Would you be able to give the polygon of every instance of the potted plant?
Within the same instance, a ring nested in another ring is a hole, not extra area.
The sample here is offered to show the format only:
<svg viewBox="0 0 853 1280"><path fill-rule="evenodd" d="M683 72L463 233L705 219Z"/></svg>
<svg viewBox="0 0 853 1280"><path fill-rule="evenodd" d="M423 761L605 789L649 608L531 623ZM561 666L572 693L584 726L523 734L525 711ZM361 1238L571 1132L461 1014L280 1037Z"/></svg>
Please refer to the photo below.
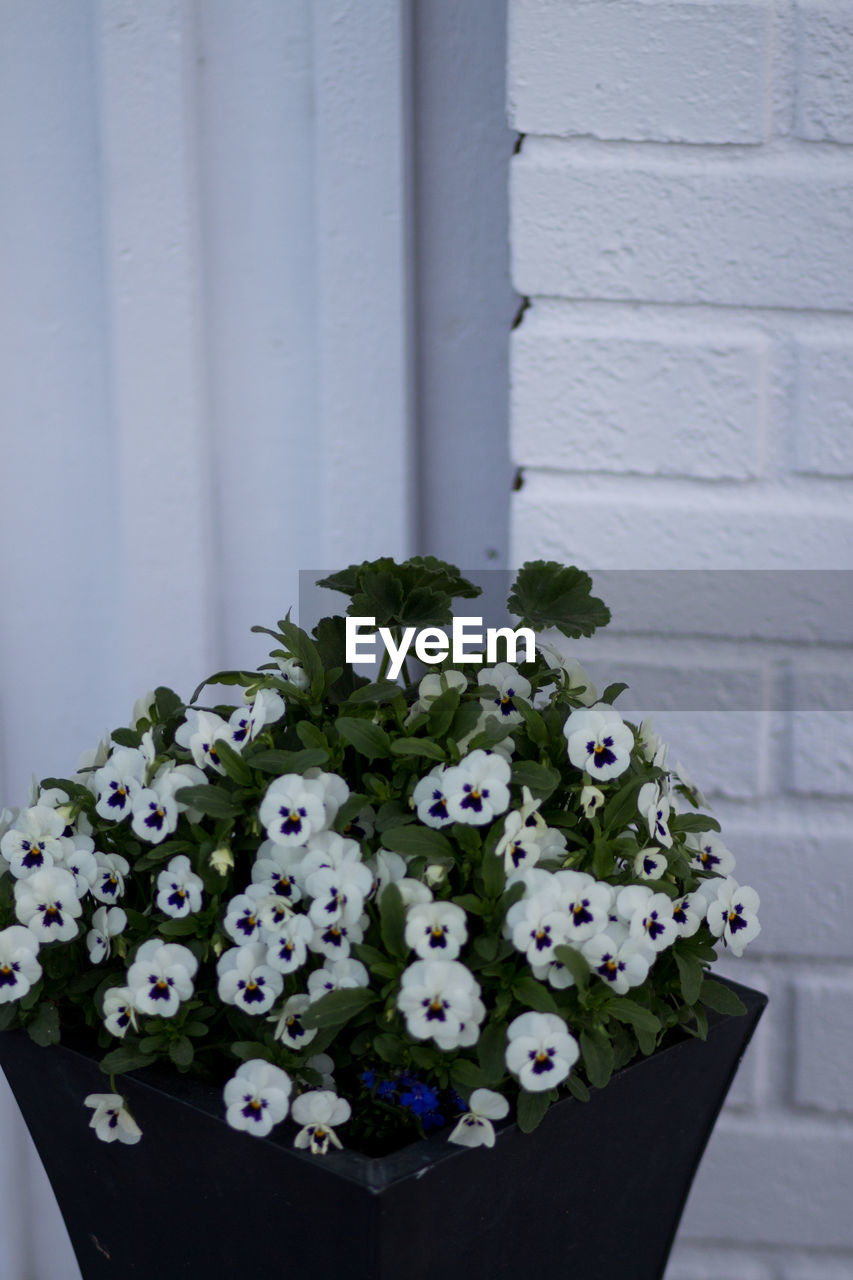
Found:
<svg viewBox="0 0 853 1280"><path fill-rule="evenodd" d="M624 685L596 692L583 672L539 637L552 628L573 639L609 621L585 573L542 560L522 566L507 603L519 624L478 638L452 614L453 602L479 593L452 565L424 557L356 564L320 584L349 596L347 615L323 618L310 636L287 617L277 624L270 661L256 671L217 672L189 701L159 687L71 778L46 778L0 840L0 1058L46 1163L85 1275L201 1275L203 1267L298 1265L303 1275L385 1276L509 1271L560 1254L579 1276L660 1276L697 1161L764 999L707 976L719 944L738 955L758 931L758 895L733 879L734 861L684 771L672 768L649 724L630 725L613 705ZM197 702L206 686L240 688L240 705ZM353 668L372 646L378 669L371 680ZM428 672L417 680L408 671L411 649Z"/></svg>

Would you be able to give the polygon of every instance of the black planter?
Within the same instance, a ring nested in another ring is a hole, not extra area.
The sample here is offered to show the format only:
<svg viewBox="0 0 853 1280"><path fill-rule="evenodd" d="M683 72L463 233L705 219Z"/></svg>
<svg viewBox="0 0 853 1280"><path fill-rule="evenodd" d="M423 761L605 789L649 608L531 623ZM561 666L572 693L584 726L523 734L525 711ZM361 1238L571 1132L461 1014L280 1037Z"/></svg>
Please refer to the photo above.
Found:
<svg viewBox="0 0 853 1280"><path fill-rule="evenodd" d="M70 1047L38 1048L21 1031L0 1034L0 1063L17 1098L60 1205L85 1280L247 1277L265 1280L287 1274L306 1280L345 1276L349 1280L447 1280L561 1274L577 1280L660 1280L692 1179L741 1057L767 1001L764 995L730 982L748 1007L745 1017L712 1017L708 1041L685 1038L624 1069L586 1105L569 1098L552 1107L539 1130L527 1136L510 1123L499 1131L494 1150L449 1145L445 1133L375 1160L348 1150L318 1157L292 1149L292 1132L257 1140L227 1127L219 1091L178 1075L147 1071L119 1082L144 1135L138 1146L99 1143L90 1127L85 1095L110 1090L96 1060Z"/></svg>

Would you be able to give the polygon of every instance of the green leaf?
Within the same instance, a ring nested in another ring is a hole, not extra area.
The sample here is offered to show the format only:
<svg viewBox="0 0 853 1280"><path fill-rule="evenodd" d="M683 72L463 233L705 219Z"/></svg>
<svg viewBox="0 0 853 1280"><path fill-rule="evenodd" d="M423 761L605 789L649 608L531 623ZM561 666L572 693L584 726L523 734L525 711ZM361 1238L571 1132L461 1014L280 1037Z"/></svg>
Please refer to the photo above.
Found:
<svg viewBox="0 0 853 1280"><path fill-rule="evenodd" d="M389 1033L381 1033L373 1039L373 1047L378 1056L384 1061L394 1066L402 1066L405 1062L406 1056L404 1046L399 1037Z"/></svg>
<svg viewBox="0 0 853 1280"><path fill-rule="evenodd" d="M619 682L615 682L610 684L606 687L599 700L600 701L611 705L622 692L626 691L630 687L625 683Z"/></svg>
<svg viewBox="0 0 853 1280"><path fill-rule="evenodd" d="M388 734L379 726L366 719L344 716L339 716L334 723L340 736L360 754L370 760L380 757L386 757L390 755L391 744Z"/></svg>
<svg viewBox="0 0 853 1280"><path fill-rule="evenodd" d="M526 730L532 742L540 748L548 742L548 731L544 720L540 713L528 703L521 698L514 704L524 720Z"/></svg>
<svg viewBox="0 0 853 1280"><path fill-rule="evenodd" d="M467 1059L458 1059L451 1065L451 1078L456 1086L466 1091L482 1087L485 1083L483 1072L479 1066Z"/></svg>
<svg viewBox="0 0 853 1280"><path fill-rule="evenodd" d="M203 690L207 686L236 686L247 687L257 683L259 679L258 672L226 671L221 671L213 674L202 681L194 691L190 699L190 704L194 704ZM252 631L262 631L266 632L267 628L251 627ZM268 631L267 634L274 635L276 634Z"/></svg>
<svg viewBox="0 0 853 1280"><path fill-rule="evenodd" d="M193 915L182 919L172 919L164 921L158 925L159 932L168 937L173 937L190 936L195 934L197 929L197 922Z"/></svg>
<svg viewBox="0 0 853 1280"><path fill-rule="evenodd" d="M722 1014L738 1016L746 1013L746 1007L737 995L728 987L719 982L705 977L700 992L700 999L705 1006Z"/></svg>
<svg viewBox="0 0 853 1280"><path fill-rule="evenodd" d="M516 1116L519 1129L525 1133L531 1133L539 1126L551 1103L546 1091L531 1093L523 1090L519 1093Z"/></svg>
<svg viewBox="0 0 853 1280"><path fill-rule="evenodd" d="M670 831L684 834L691 833L702 833L708 831L720 832L721 828L718 821L704 813L674 815L669 821Z"/></svg>
<svg viewBox="0 0 853 1280"><path fill-rule="evenodd" d="M403 960L409 951L404 938L406 915L406 909L398 886L394 883L389 883L383 889L379 903L380 929L382 940L387 952L392 956Z"/></svg>
<svg viewBox="0 0 853 1280"><path fill-rule="evenodd" d="M165 686L160 686L155 689L155 705L158 717L161 722L168 720L171 717L183 713L185 707L180 697L171 689Z"/></svg>
<svg viewBox="0 0 853 1280"><path fill-rule="evenodd" d="M217 818L229 818L238 816L242 811L243 807L233 793L215 785L202 785L181 788L174 793L177 800L209 816Z"/></svg>
<svg viewBox="0 0 853 1280"><path fill-rule="evenodd" d="M361 686L354 691L346 701L351 704L369 704L378 705L389 701L402 692L400 685L393 680L384 680Z"/></svg>
<svg viewBox="0 0 853 1280"><path fill-rule="evenodd" d="M673 952L678 970L683 998L688 1005L695 1005L699 999L704 977L704 970L702 965L694 956L682 954L679 950Z"/></svg>
<svg viewBox="0 0 853 1280"><path fill-rule="evenodd" d="M290 751L271 749L260 750L247 757L247 762L252 768L279 776L289 773L303 775L309 768L321 766L328 761L329 753L325 748L317 747L296 751Z"/></svg>
<svg viewBox="0 0 853 1280"><path fill-rule="evenodd" d="M490 898L497 898L503 891L506 879L503 858L493 853L488 853L483 858L481 869L482 873L485 895Z"/></svg>
<svg viewBox="0 0 853 1280"><path fill-rule="evenodd" d="M611 796L606 796L603 812L605 831L621 831L627 823L637 818L638 814L637 805L637 797L640 789L648 779L644 776L630 778Z"/></svg>
<svg viewBox="0 0 853 1280"><path fill-rule="evenodd" d="M573 1073L566 1079L566 1084L569 1090L576 1099L580 1102L585 1103L589 1102L590 1098L589 1090L582 1080Z"/></svg>
<svg viewBox="0 0 853 1280"><path fill-rule="evenodd" d="M622 996L617 996L608 1010L611 1015L620 1021L628 1024L639 1030L643 1030L651 1034L657 1034L661 1028L661 1022L652 1012L634 1001Z"/></svg>
<svg viewBox="0 0 853 1280"><path fill-rule="evenodd" d="M180 1068L184 1069L190 1066L194 1057L194 1048L190 1039L186 1036L182 1035L170 1043L169 1048L169 1055L174 1064Z"/></svg>
<svg viewBox="0 0 853 1280"><path fill-rule="evenodd" d="M446 757L445 751L435 742L429 739L409 738L401 738L391 741L391 750L393 754L400 756L409 756L424 757L436 761L443 761Z"/></svg>
<svg viewBox="0 0 853 1280"><path fill-rule="evenodd" d="M454 860L454 850L449 841L436 829L424 826L406 825L383 831L382 844L388 849L406 856L425 856L429 861L444 860Z"/></svg>
<svg viewBox="0 0 853 1280"><path fill-rule="evenodd" d="M548 766L529 761L518 761L512 765L512 783L520 787L527 786L535 798L544 800L551 796L561 783L561 777L558 771Z"/></svg>
<svg viewBox="0 0 853 1280"><path fill-rule="evenodd" d="M129 1045L122 1045L106 1054L100 1063L100 1068L103 1073L110 1075L116 1075L144 1068L151 1065L156 1059L153 1055L142 1053L139 1049Z"/></svg>
<svg viewBox="0 0 853 1280"><path fill-rule="evenodd" d="M295 727L297 735L305 748L322 750L326 752L326 758L328 758L328 742L324 733L311 721L306 719L298 722Z"/></svg>
<svg viewBox="0 0 853 1280"><path fill-rule="evenodd" d="M492 1021L481 1032L477 1047L478 1058L486 1086L491 1087L500 1082L505 1073L505 1054L507 1039L507 1032L505 1023Z"/></svg>
<svg viewBox="0 0 853 1280"><path fill-rule="evenodd" d="M449 733L453 740L457 742L473 732L479 722L481 709L479 703L474 701L469 701L461 703L454 716Z"/></svg>
<svg viewBox="0 0 853 1280"><path fill-rule="evenodd" d="M306 1029L316 1029L341 1026L378 1000L377 994L367 988L338 989L329 992L313 1003L309 1007L301 1016L301 1022Z"/></svg>
<svg viewBox="0 0 853 1280"><path fill-rule="evenodd" d="M255 1058L261 1058L274 1063L274 1051L265 1044L255 1041L238 1041L231 1044L231 1051L235 1057L243 1061L250 1061Z"/></svg>
<svg viewBox="0 0 853 1280"><path fill-rule="evenodd" d="M39 1004L33 1017L27 1024L27 1030L30 1037L36 1044L44 1047L58 1043L60 1039L60 1021L57 1008L53 1003L45 1001Z"/></svg>
<svg viewBox="0 0 853 1280"><path fill-rule="evenodd" d="M657 1046L657 1034L641 1028L634 1028L635 1033L639 1047L644 1056L650 1056L655 1050Z"/></svg>
<svg viewBox="0 0 853 1280"><path fill-rule="evenodd" d="M556 947L554 953L555 959L565 966L579 990L584 991L588 986L590 974L590 969L588 963L583 955L572 947L563 944Z"/></svg>
<svg viewBox="0 0 853 1280"><path fill-rule="evenodd" d="M141 735L135 730L124 728L115 729L110 736L113 742L122 747L131 748L139 748L141 741Z"/></svg>
<svg viewBox="0 0 853 1280"><path fill-rule="evenodd" d="M451 687L442 692L430 705L427 718L427 723L430 734L435 738L443 738L449 729L460 703L461 695L458 689Z"/></svg>
<svg viewBox="0 0 853 1280"><path fill-rule="evenodd" d="M558 1007L553 996L547 987L530 976L526 976L517 980L512 987L512 993L519 1002L529 1008L538 1012L549 1013L559 1013Z"/></svg>
<svg viewBox="0 0 853 1280"><path fill-rule="evenodd" d="M310 697L315 697L322 687L324 678L324 669L317 646L307 633L287 619L279 620L278 627L290 654L301 663L309 684L308 692Z"/></svg>
<svg viewBox="0 0 853 1280"><path fill-rule="evenodd" d="M253 781L251 770L241 754L234 749L227 741L220 739L216 741L217 756L227 776L242 786L250 786Z"/></svg>
<svg viewBox="0 0 853 1280"><path fill-rule="evenodd" d="M597 628L607 625L611 615L603 602L591 595L592 581L589 575L576 568L539 560L525 563L519 571L507 603L510 612L520 617L522 624L539 631L554 627L570 638L592 635Z"/></svg>
<svg viewBox="0 0 853 1280"><path fill-rule="evenodd" d="M590 1081L596 1088L604 1088L610 1079L613 1069L613 1050L610 1040L602 1031L581 1032L580 1045L586 1071Z"/></svg>

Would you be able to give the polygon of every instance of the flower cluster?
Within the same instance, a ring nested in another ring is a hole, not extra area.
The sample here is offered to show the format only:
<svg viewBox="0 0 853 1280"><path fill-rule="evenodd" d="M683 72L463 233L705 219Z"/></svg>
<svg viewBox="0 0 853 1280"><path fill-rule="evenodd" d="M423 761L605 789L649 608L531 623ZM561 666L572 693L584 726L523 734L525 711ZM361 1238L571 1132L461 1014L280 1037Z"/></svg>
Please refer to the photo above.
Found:
<svg viewBox="0 0 853 1280"><path fill-rule="evenodd" d="M295 1146L320 1155L340 1146L342 1125L364 1151L451 1124L451 1142L489 1145L513 1105L520 1128L531 1130L566 1089L581 1100L637 1055L651 1053L666 1034L707 1032L707 1009L737 1012L734 993L706 975L720 945L738 956L759 931L757 893L734 879L735 862L695 789L647 724L633 725L612 705L619 685L599 697L582 668L542 640L533 662L447 662L417 679L364 681L344 660L341 619L323 619L310 637L287 618L278 623L271 661L255 672L220 672L207 683L242 688L240 706L202 706L161 688L138 702L131 726L114 732L69 778L44 780L21 811L0 815L0 1028L23 1025L40 1044L56 1042L63 1026L90 1029L114 1091L85 1098L98 1137L133 1145L142 1133L115 1086L115 1077L161 1060L221 1081L227 1123L261 1138L289 1118ZM398 635L410 616L446 626L452 599L477 593L452 566L422 558L353 566L323 583L352 597L351 612L378 616ZM526 627L588 635L608 618L580 571L537 561L521 569L508 604Z"/></svg>

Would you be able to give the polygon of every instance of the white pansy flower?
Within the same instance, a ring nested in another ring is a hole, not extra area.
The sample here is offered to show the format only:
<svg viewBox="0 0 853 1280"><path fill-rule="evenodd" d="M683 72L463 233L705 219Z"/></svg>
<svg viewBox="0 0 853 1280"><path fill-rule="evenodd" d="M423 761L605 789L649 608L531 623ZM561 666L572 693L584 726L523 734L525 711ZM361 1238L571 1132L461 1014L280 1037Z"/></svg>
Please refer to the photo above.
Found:
<svg viewBox="0 0 853 1280"><path fill-rule="evenodd" d="M317 1029L306 1029L302 1022L302 1016L311 1004L311 999L306 993L289 997L278 1014L274 1014L268 1021L275 1022L274 1038L280 1041L288 1048L299 1051L308 1045L317 1035Z"/></svg>
<svg viewBox="0 0 853 1280"><path fill-rule="evenodd" d="M697 932L706 914L706 900L698 893L688 893L672 901L673 917L679 937L691 937Z"/></svg>
<svg viewBox="0 0 853 1280"><path fill-rule="evenodd" d="M287 919L276 929L274 938L268 942L267 963L281 974L290 974L299 969L307 960L308 946L316 930L306 915L291 913Z"/></svg>
<svg viewBox="0 0 853 1280"><path fill-rule="evenodd" d="M304 690L308 688L309 681L302 664L299 660L291 656L276 656L275 660L281 673L281 679L292 685L295 690Z"/></svg>
<svg viewBox="0 0 853 1280"><path fill-rule="evenodd" d="M272 840L266 840L260 845L252 871L252 883L265 885L268 892L282 899L292 907L301 900L302 892L297 880L296 873L302 862L305 851L304 847L276 845Z"/></svg>
<svg viewBox="0 0 853 1280"><path fill-rule="evenodd" d="M411 906L407 911L405 927L405 942L422 959L438 957L448 960L456 960L467 939L467 925L465 911L457 905L449 902L433 902Z"/></svg>
<svg viewBox="0 0 853 1280"><path fill-rule="evenodd" d="M586 818L592 819L600 810L603 806L605 801L605 796L599 789L588 784L581 789L579 800L580 808Z"/></svg>
<svg viewBox="0 0 853 1280"><path fill-rule="evenodd" d="M107 1142L119 1141L124 1144L137 1144L142 1136L142 1132L126 1107L124 1099L120 1094L96 1094L88 1095L84 1100L84 1106L95 1108L88 1127L95 1129L98 1139Z"/></svg>
<svg viewBox="0 0 853 1280"><path fill-rule="evenodd" d="M270 689L259 689L249 706L235 709L229 720L230 740L235 749L241 750L247 742L252 741L267 725L275 723L285 714L285 702L279 694Z"/></svg>
<svg viewBox="0 0 853 1280"><path fill-rule="evenodd" d="M20 923L29 929L40 942L68 941L78 934L77 918L81 915L82 910L73 876L65 869L51 866L35 872L29 877L17 881L14 888L16 916Z"/></svg>
<svg viewBox="0 0 853 1280"><path fill-rule="evenodd" d="M707 922L711 933L729 947L734 955L741 956L746 946L761 932L757 914L761 900L755 890L747 886L741 886L730 875L716 886L716 896L709 904L707 910Z"/></svg>
<svg viewBox="0 0 853 1280"><path fill-rule="evenodd" d="M608 883L596 880L587 873L567 869L556 872L553 878L560 895L560 905L566 912L571 923L570 940L576 946L605 928L613 899L613 889Z"/></svg>
<svg viewBox="0 0 853 1280"><path fill-rule="evenodd" d="M96 798L96 812L104 819L119 822L130 813L134 794L144 786L147 762L142 752L135 748L116 748L110 754L106 763L94 773L94 787Z"/></svg>
<svg viewBox="0 0 853 1280"><path fill-rule="evenodd" d="M646 939L656 953L669 947L676 940L677 932L673 918L672 901L665 893L654 893L649 887L633 885L621 889L616 896L616 907L618 915L628 924L630 937Z"/></svg>
<svg viewBox="0 0 853 1280"><path fill-rule="evenodd" d="M12 925L0 931L0 1005L18 1000L27 994L30 989L41 977L42 969L37 957L39 949L39 940L29 929L20 925Z"/></svg>
<svg viewBox="0 0 853 1280"><path fill-rule="evenodd" d="M406 876L407 866L405 859L401 855L380 847L374 855L366 860L366 864L370 869L373 875L373 887L370 896L374 896L378 902L381 898L382 892L388 884L398 882Z"/></svg>
<svg viewBox="0 0 853 1280"><path fill-rule="evenodd" d="M724 877L730 875L735 867L735 858L715 832L703 832L701 833L688 833L685 843L691 857L691 865L697 869L714 873Z"/></svg>
<svg viewBox="0 0 853 1280"><path fill-rule="evenodd" d="M449 667L446 671L428 673L423 677L418 686L418 698L412 709L413 713L428 710L436 699L449 689L455 689L461 694L467 689L467 679L462 671Z"/></svg>
<svg viewBox="0 0 853 1280"><path fill-rule="evenodd" d="M367 988L369 984L368 971L362 963L354 959L347 958L333 961L327 961L322 968L313 972L309 975L307 984L308 994L312 1002L333 991L345 989Z"/></svg>
<svg viewBox="0 0 853 1280"><path fill-rule="evenodd" d="M129 1027L137 1028L136 1013L133 1003L131 989L127 987L115 987L107 989L103 999L104 1025L109 1032L116 1037L123 1038Z"/></svg>
<svg viewBox="0 0 853 1280"><path fill-rule="evenodd" d="M318 766L306 770L305 778L319 782L323 790L323 800L325 811L325 826L330 827L336 818L338 811L350 796L350 788L346 781L339 775L321 770Z"/></svg>
<svg viewBox="0 0 853 1280"><path fill-rule="evenodd" d="M170 1017L177 1012L181 1002L190 999L193 994L193 980L199 964L193 952L183 945L165 942L156 937L145 942L140 946L128 971L127 980L134 1006L140 1012L151 1016Z"/></svg>
<svg viewBox="0 0 853 1280"><path fill-rule="evenodd" d="M445 769L443 765L438 765L416 784L412 796L412 801L421 822L430 827L437 828L449 824L452 820L448 813L446 792L444 783Z"/></svg>
<svg viewBox="0 0 853 1280"><path fill-rule="evenodd" d="M62 857L62 846L60 841L66 826L64 819L55 809L45 805L37 805L22 810L12 828L6 831L0 840L0 851L6 859L13 876L20 878L26 877L41 869L50 867Z"/></svg>
<svg viewBox="0 0 853 1280"><path fill-rule="evenodd" d="M634 740L632 731L615 709L606 703L597 703L592 707L573 710L563 726L570 763L597 781L605 781L620 776L628 768Z"/></svg>
<svg viewBox="0 0 853 1280"><path fill-rule="evenodd" d="M323 783L316 779L305 778L297 774L286 774L274 780L268 788L259 808L259 817L270 839L277 845L305 845L311 836L323 830L327 824L324 801L325 791Z"/></svg>
<svg viewBox="0 0 853 1280"><path fill-rule="evenodd" d="M496 753L478 749L463 758L459 765L447 768L443 779L447 799L448 813L453 820L472 825L484 825L492 822L495 817L506 810L509 804L509 785L511 769L506 759Z"/></svg>
<svg viewBox="0 0 853 1280"><path fill-rule="evenodd" d="M313 1090L302 1094L293 1101L292 1118L301 1127L294 1139L294 1147L302 1149L309 1148L312 1154L326 1154L330 1143L340 1149L342 1145L335 1132L335 1126L345 1123L351 1116L350 1104L330 1090Z"/></svg>
<svg viewBox="0 0 853 1280"><path fill-rule="evenodd" d="M228 902L223 926L227 934L238 944L244 944L261 938L263 925L261 912L265 901L272 896L265 884L250 884L245 893L237 895Z"/></svg>
<svg viewBox="0 0 853 1280"><path fill-rule="evenodd" d="M548 1013L528 1012L515 1018L508 1026L508 1043L505 1054L506 1066L518 1079L523 1089L529 1092L540 1092L550 1089L566 1078L579 1055L579 1044L559 1015Z"/></svg>
<svg viewBox="0 0 853 1280"><path fill-rule="evenodd" d="M516 705L517 700L529 702L531 691L531 683L510 664L505 662L489 668L481 668L477 674L478 685L494 686L497 690L497 697L481 698L479 703L486 713L496 716L501 723L513 725L521 723L523 718Z"/></svg>
<svg viewBox="0 0 853 1280"><path fill-rule="evenodd" d="M323 1088L335 1091L336 1087L333 1075L335 1065L331 1057L323 1052L312 1056L306 1060L306 1067L320 1074Z"/></svg>
<svg viewBox="0 0 853 1280"><path fill-rule="evenodd" d="M577 660L564 656L556 647L548 643L537 640L537 646L551 669L559 670L561 686L584 705L589 706L596 702L598 695L595 687L587 673Z"/></svg>
<svg viewBox="0 0 853 1280"><path fill-rule="evenodd" d="M254 943L226 950L217 961L218 989L219 998L225 1003L234 1005L251 1015L266 1014L283 991L283 975L267 963L267 948L261 943Z"/></svg>
<svg viewBox="0 0 853 1280"><path fill-rule="evenodd" d="M408 1033L417 1039L432 1038L441 1049L448 1050L476 1042L480 1025L485 1015L485 1008L480 998L480 988L470 970L456 960L417 960L403 972L396 1005L405 1016Z"/></svg>
<svg viewBox="0 0 853 1280"><path fill-rule="evenodd" d="M509 1103L503 1095L488 1089L480 1088L473 1091L468 1102L469 1110L463 1114L447 1140L451 1142L471 1147L482 1145L492 1148L495 1144L495 1133L492 1121L504 1119L509 1111Z"/></svg>
<svg viewBox="0 0 853 1280"><path fill-rule="evenodd" d="M194 765L168 760L159 767L151 785L158 795L170 794L174 798L178 814L187 812L193 821L197 820L193 815L201 814L177 798L177 792L184 788L207 785L208 779L203 770Z"/></svg>
<svg viewBox="0 0 853 1280"><path fill-rule="evenodd" d="M673 841L668 826L671 810L670 801L662 795L659 786L653 782L643 784L638 794L637 803L638 811L646 822L652 839L665 848L671 848Z"/></svg>
<svg viewBox="0 0 853 1280"><path fill-rule="evenodd" d="M88 933L86 939L91 964L99 964L110 955L111 948L111 939L122 933L128 923L126 913L119 907L109 907L102 906L93 913L92 920L92 927Z"/></svg>
<svg viewBox="0 0 853 1280"><path fill-rule="evenodd" d="M133 795L131 805L131 823L134 833L141 839L153 844L159 844L177 829L179 815L177 803L171 789L167 786L154 788L142 788Z"/></svg>
<svg viewBox="0 0 853 1280"><path fill-rule="evenodd" d="M223 1095L226 1106L226 1121L232 1127L260 1137L266 1137L275 1125L281 1122L287 1115L292 1084L286 1072L263 1059L253 1059L242 1064L234 1075L225 1085Z"/></svg>
<svg viewBox="0 0 853 1280"><path fill-rule="evenodd" d="M308 874L305 881L306 893L313 899L309 909L310 918L317 927L336 922L352 923L361 917L365 899L373 888L373 877L369 868L361 861L347 860L337 867L320 867Z"/></svg>
<svg viewBox="0 0 853 1280"><path fill-rule="evenodd" d="M510 907L506 917L506 925L511 931L512 944L526 956L531 965L542 965L550 963L554 958L555 948L568 942L570 937L571 923L567 912L560 909L559 901L552 892L521 899Z"/></svg>
<svg viewBox="0 0 853 1280"><path fill-rule="evenodd" d="M405 877L396 882L399 891L404 905L408 907L433 901L433 895L430 888L421 881L409 877Z"/></svg>
<svg viewBox="0 0 853 1280"><path fill-rule="evenodd" d="M124 893L125 879L130 869L128 861L120 855L96 851L95 856L98 868L97 874L91 889L92 896L106 905L114 905Z"/></svg>
<svg viewBox="0 0 853 1280"><path fill-rule="evenodd" d="M320 869L341 869L345 866L362 865L361 847L357 841L331 831L323 831L310 838L297 867L297 882L304 891L309 875Z"/></svg>
<svg viewBox="0 0 853 1280"><path fill-rule="evenodd" d="M203 880L193 871L189 858L185 855L177 855L170 860L166 868L158 873L156 903L158 909L173 918L183 918L201 909L203 892Z"/></svg>
<svg viewBox="0 0 853 1280"><path fill-rule="evenodd" d="M640 985L645 981L654 958L655 954L648 942L642 938L627 937L621 942L608 932L597 935L582 944L581 949L591 968L617 994L624 994L632 987Z"/></svg>
<svg viewBox="0 0 853 1280"><path fill-rule="evenodd" d="M487 712L481 708L478 720L471 731L461 737L458 741L458 747L463 754L467 752L473 739L484 730L494 728L498 718L494 708ZM488 748L489 754L497 754L510 763L515 749L515 742L511 734L507 733L503 738Z"/></svg>
<svg viewBox="0 0 853 1280"><path fill-rule="evenodd" d="M708 801L705 795L695 784L685 767L680 761L676 761L673 771L676 783L685 789L698 807L705 810L708 806Z"/></svg>
<svg viewBox="0 0 853 1280"><path fill-rule="evenodd" d="M197 767L201 769L212 768L220 774L225 773L215 746L220 741L231 742L231 729L228 723L218 715L212 712L188 709L185 720L178 728L175 734L175 742L179 746L189 750Z"/></svg>
<svg viewBox="0 0 853 1280"><path fill-rule="evenodd" d="M660 879L666 871L668 864L666 858L657 846L649 846L637 852L633 862L633 871L636 876L649 880Z"/></svg>
<svg viewBox="0 0 853 1280"><path fill-rule="evenodd" d="M640 723L637 744L641 754L645 760L657 767L662 769L666 769L667 746L653 729L650 720L646 719Z"/></svg>
<svg viewBox="0 0 853 1280"><path fill-rule="evenodd" d="M131 715L131 728L137 729L141 721L146 720L150 723L154 720L154 714L156 706L156 691L148 691L137 699L134 704Z"/></svg>
<svg viewBox="0 0 853 1280"><path fill-rule="evenodd" d="M90 836L75 834L71 837L63 836L60 840L61 851L54 859L54 864L67 870L73 875L78 895L81 898L91 891L97 879L99 869L94 850L94 842Z"/></svg>
<svg viewBox="0 0 853 1280"><path fill-rule="evenodd" d="M315 925L313 934L309 944L311 950L331 960L344 959L349 956L351 945L362 942L364 935L364 923L368 917L364 916L359 920L351 922L340 920L327 925Z"/></svg>

